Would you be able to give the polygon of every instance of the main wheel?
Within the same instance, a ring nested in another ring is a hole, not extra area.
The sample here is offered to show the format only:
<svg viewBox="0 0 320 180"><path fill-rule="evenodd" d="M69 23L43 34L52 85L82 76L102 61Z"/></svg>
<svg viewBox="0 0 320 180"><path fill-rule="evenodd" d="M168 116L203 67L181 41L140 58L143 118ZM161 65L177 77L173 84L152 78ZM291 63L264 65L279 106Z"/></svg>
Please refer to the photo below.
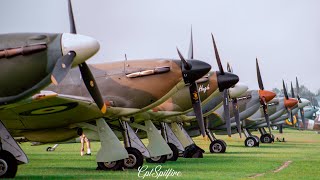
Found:
<svg viewBox="0 0 320 180"><path fill-rule="evenodd" d="M148 158L145 160L149 163L165 163L167 159L167 155L161 155L163 156L159 156Z"/></svg>
<svg viewBox="0 0 320 180"><path fill-rule="evenodd" d="M14 178L16 174L18 166L17 162L15 158L12 154L7 151L3 150L4 151L0 151L0 178Z"/></svg>
<svg viewBox="0 0 320 180"><path fill-rule="evenodd" d="M246 147L254 147L258 145L258 142L256 138L254 137L250 137L246 138L245 142L244 142Z"/></svg>
<svg viewBox="0 0 320 180"><path fill-rule="evenodd" d="M127 147L126 149L128 153L128 155L129 157L123 160L124 162L124 167L128 169L139 169L137 168L143 165L143 162L144 158L142 154L138 149L131 147Z"/></svg>
<svg viewBox="0 0 320 180"><path fill-rule="evenodd" d="M263 143L272 143L273 139L271 135L269 134L264 134L260 137L260 141Z"/></svg>
<svg viewBox="0 0 320 180"><path fill-rule="evenodd" d="M226 149L226 147L225 143L221 140L215 140L212 142L211 143L209 147L211 153L225 153Z"/></svg>
<svg viewBox="0 0 320 180"><path fill-rule="evenodd" d="M124 161L125 160L117 160L119 161L105 162L97 162L98 166L99 169L107 171L110 170L122 170L123 165Z"/></svg>
<svg viewBox="0 0 320 180"><path fill-rule="evenodd" d="M170 161L177 161L179 155L179 151L177 147L173 144L172 143L168 143L169 146L173 153L168 155L167 156L167 160Z"/></svg>
<svg viewBox="0 0 320 180"><path fill-rule="evenodd" d="M205 151L196 145L194 144L192 144L186 147L184 152L183 155L184 158L203 158L203 154Z"/></svg>
<svg viewBox="0 0 320 180"><path fill-rule="evenodd" d="M259 137L255 135L252 135L252 138L253 136L256 140L257 144L254 146L259 147L260 141Z"/></svg>

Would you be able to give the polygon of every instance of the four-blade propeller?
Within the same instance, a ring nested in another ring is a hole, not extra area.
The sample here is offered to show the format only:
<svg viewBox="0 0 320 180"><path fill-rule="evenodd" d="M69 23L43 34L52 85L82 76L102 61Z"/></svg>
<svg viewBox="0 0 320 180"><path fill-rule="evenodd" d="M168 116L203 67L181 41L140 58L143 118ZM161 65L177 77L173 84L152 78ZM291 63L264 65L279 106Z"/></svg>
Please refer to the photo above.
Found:
<svg viewBox="0 0 320 180"><path fill-rule="evenodd" d="M97 105L100 109L102 113L105 113L107 108L102 97L98 87L94 78L86 62L84 62L78 65L82 76L82 78L91 96L94 100ZM77 55L74 51L70 51L67 55L61 57L54 68L51 78L53 83L57 84L62 81L63 77L67 74L71 67L74 59ZM70 33L73 34L77 34L76 29L73 13L71 2L71 0L68 0L69 22L70 20Z"/></svg>
<svg viewBox="0 0 320 180"><path fill-rule="evenodd" d="M267 124L270 135L272 134L270 125L271 126L269 117L268 112L268 101L269 101L275 97L275 96L274 92L273 94L269 92L264 90L264 86L263 83L259 66L258 60L256 57L256 66L257 74L258 84L260 89L259 94L260 99L260 103L263 109L264 116Z"/></svg>
<svg viewBox="0 0 320 180"><path fill-rule="evenodd" d="M227 132L227 133L230 138L231 136L231 124L229 108L229 96L228 89L233 86L239 81L239 77L238 76L231 73L225 72L224 71L220 58L216 44L213 34L211 34L212 38L213 46L216 59L219 68L219 72L217 72L218 85L219 87L220 92L222 92L223 96L224 117L224 118L226 122Z"/></svg>

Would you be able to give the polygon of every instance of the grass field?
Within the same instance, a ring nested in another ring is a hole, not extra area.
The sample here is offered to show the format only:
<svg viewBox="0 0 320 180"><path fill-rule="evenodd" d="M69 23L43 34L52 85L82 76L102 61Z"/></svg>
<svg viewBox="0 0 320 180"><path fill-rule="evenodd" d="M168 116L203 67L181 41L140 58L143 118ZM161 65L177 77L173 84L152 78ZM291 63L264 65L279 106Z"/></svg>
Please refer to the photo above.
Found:
<svg viewBox="0 0 320 180"><path fill-rule="evenodd" d="M253 179L320 179L320 134L312 132L292 130L285 129L285 133L280 135L275 132L276 137L283 137L288 141L284 143L276 142L273 144L260 144L260 147L252 148L246 148L243 143L244 139L240 139L235 135L231 138L224 136L217 137L225 140L228 145L226 153L222 154L210 154L208 148L210 142L199 138L195 139L196 144L204 149L206 152L203 159L188 159L180 158L175 162L168 162L162 165L162 171L171 168L182 173L180 177L167 177L170 179L247 179L257 174L264 173L262 176L256 177ZM80 144L67 144L61 145L53 152L45 152L48 145L32 146L28 143L23 143L22 146L29 158L29 164L19 166L18 172L16 178L21 179L49 178L54 179L131 179L139 179L137 170L127 170L119 172L103 171L94 170L97 166L95 162L95 155L101 145L98 143L92 143L93 156L85 156L81 157L79 154ZM276 173L273 171L280 167L285 161L293 161L288 167ZM148 165L149 169L158 165L153 164L149 164L145 162L144 165ZM165 179L165 177L161 177L158 179ZM154 178L144 178L147 179L156 179Z"/></svg>

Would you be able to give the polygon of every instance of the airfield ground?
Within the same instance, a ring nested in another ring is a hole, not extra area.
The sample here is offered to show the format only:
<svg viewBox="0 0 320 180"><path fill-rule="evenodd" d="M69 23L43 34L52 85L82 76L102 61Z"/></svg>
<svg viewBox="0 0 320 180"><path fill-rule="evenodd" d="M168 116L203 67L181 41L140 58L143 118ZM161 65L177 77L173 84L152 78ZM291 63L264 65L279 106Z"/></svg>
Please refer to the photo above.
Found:
<svg viewBox="0 0 320 180"><path fill-rule="evenodd" d="M206 151L203 159L188 159L180 158L175 162L168 162L162 165L162 171L170 169L181 172L181 176L177 177L168 177L168 179L261 179L320 179L320 135L315 132L291 130L285 129L283 134L279 134L274 130L275 137L283 137L288 141L284 143L278 141L273 144L260 144L260 147L254 148L248 148L244 147L243 139L240 139L236 134L231 138L224 136L217 136L226 141L228 145L226 153L222 154L210 154L208 148L210 142L206 141L201 138L195 138L195 142ZM60 179L139 179L137 170L127 170L119 172L107 171L96 171L95 155L100 147L100 143L92 143L92 149L93 155L80 157L80 144L65 144L61 145L53 152L45 152L48 145L30 146L30 143L24 143L21 145L29 158L29 164L19 166L16 179L37 179L41 178ZM143 163L148 165L149 169L156 167L156 164ZM165 177L161 177L158 179L165 179ZM144 178L147 179L157 179L155 178Z"/></svg>

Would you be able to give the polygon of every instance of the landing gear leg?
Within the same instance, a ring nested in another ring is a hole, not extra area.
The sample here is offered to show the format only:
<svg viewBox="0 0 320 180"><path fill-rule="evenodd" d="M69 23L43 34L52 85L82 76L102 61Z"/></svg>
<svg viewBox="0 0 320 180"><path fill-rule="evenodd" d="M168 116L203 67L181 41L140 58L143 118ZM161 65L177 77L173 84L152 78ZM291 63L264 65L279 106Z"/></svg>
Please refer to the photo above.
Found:
<svg viewBox="0 0 320 180"><path fill-rule="evenodd" d="M183 153L183 157L188 158L203 158L203 154L205 151L196 145L192 139L181 125L176 123L172 123L171 126L173 132L182 144L185 149L185 150Z"/></svg>
<svg viewBox="0 0 320 180"><path fill-rule="evenodd" d="M18 168L18 164L24 164L28 163L28 160L25 154L16 142L12 137L6 128L2 123L0 120L0 178L14 178L16 174Z"/></svg>
<svg viewBox="0 0 320 180"><path fill-rule="evenodd" d="M128 158L124 159L124 167L128 169L138 169L138 167L142 166L144 158L142 152L147 156L150 156L149 152L141 141L136 135L134 131L132 129L127 122L123 121L120 121L121 126L122 124L123 129L122 133L124 141L124 144L129 156Z"/></svg>
<svg viewBox="0 0 320 180"><path fill-rule="evenodd" d="M205 130L206 134L210 140L211 142L209 146L209 149L211 153L225 153L227 145L225 142L226 141L221 140L216 138L210 129L207 128L208 127L208 125ZM205 119L206 125L207 123L207 119Z"/></svg>
<svg viewBox="0 0 320 180"><path fill-rule="evenodd" d="M161 133L163 137L168 144L173 153L168 155L167 156L167 160L170 161L177 161L177 160L179 156L179 151L183 152L185 150L182 144L175 135L170 127L167 123L162 122L161 125Z"/></svg>
<svg viewBox="0 0 320 180"><path fill-rule="evenodd" d="M101 147L97 154L96 160L98 165L98 169L107 170L122 170L123 165L124 161L122 160L128 158L128 154L126 150L123 146L122 144L114 133L104 119L100 119L96 120L97 128L101 144Z"/></svg>
<svg viewBox="0 0 320 180"><path fill-rule="evenodd" d="M261 135L260 137L260 141L263 143L270 143L274 142L274 136L271 134L267 133L265 129L263 128L258 128L259 131Z"/></svg>
<svg viewBox="0 0 320 180"><path fill-rule="evenodd" d="M164 163L167 159L167 155L169 155L173 153L169 146L158 131L158 130L150 120L144 122L145 125L138 124L136 123L132 123L130 124L131 126L142 130L146 132L147 134L148 140L149 142L147 148L150 154L150 155L146 160L147 162L154 163Z"/></svg>

